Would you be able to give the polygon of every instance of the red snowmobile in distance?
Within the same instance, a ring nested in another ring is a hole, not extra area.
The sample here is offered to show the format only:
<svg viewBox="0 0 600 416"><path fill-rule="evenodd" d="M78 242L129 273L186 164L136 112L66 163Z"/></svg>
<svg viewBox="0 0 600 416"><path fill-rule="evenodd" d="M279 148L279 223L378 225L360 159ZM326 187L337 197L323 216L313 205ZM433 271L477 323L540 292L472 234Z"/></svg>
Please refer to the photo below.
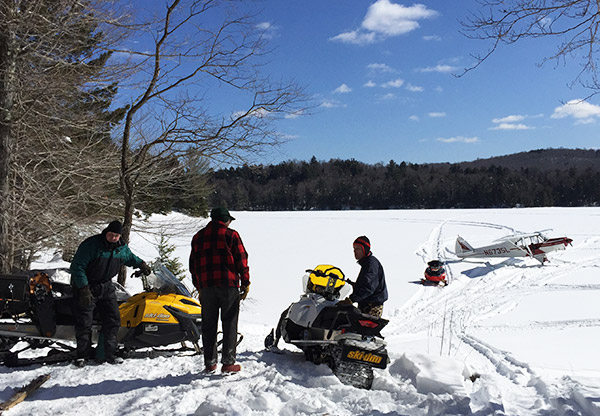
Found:
<svg viewBox="0 0 600 416"><path fill-rule="evenodd" d="M420 280L422 284L426 286L446 286L448 283L446 279L446 271L443 266L443 262L436 260L432 260L427 263L428 265L424 273L424 278Z"/></svg>

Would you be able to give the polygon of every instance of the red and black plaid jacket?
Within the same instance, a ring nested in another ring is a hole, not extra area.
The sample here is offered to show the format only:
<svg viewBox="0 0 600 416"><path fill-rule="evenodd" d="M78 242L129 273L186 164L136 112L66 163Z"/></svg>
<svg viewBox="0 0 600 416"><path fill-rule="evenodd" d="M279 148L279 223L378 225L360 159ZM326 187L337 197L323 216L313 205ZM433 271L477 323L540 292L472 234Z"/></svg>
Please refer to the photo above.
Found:
<svg viewBox="0 0 600 416"><path fill-rule="evenodd" d="M221 221L211 221L207 226L196 233L192 240L192 248L189 263L190 270L194 286L199 289L204 287L219 286L239 287L240 283L244 286L249 284L249 268L247 262L248 255L243 244L238 232L225 226Z"/></svg>

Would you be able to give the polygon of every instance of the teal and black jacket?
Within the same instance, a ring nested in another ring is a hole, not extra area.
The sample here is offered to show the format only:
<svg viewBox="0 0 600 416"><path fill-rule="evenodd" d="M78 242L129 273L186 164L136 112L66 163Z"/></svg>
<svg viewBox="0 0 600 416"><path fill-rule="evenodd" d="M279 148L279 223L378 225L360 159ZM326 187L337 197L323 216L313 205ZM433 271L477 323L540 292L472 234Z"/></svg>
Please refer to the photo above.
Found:
<svg viewBox="0 0 600 416"><path fill-rule="evenodd" d="M91 286L109 281L118 273L120 268L124 265L137 268L144 262L140 258L133 254L127 245L120 240L114 244L109 243L106 239L106 229L102 233L88 238L81 243L71 263L70 269L72 285L81 288L87 285Z"/></svg>

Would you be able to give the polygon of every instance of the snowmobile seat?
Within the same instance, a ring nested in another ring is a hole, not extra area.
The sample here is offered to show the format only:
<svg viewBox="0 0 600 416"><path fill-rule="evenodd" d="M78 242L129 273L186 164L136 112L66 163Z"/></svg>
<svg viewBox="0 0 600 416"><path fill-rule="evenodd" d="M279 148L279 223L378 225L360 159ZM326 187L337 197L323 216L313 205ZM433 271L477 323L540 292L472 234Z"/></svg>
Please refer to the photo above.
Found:
<svg viewBox="0 0 600 416"><path fill-rule="evenodd" d="M313 326L326 329L338 329L344 326L348 326L350 323L347 317L348 314L361 314L360 310L352 305L337 305L323 308L313 323Z"/></svg>
<svg viewBox="0 0 600 416"><path fill-rule="evenodd" d="M334 330L343 330L369 336L381 336L380 331L389 322L381 318L377 318L364 314L357 308L351 305L337 305L335 306L323 308L313 323L313 327L317 327L325 329L330 332ZM365 326L361 322L370 323Z"/></svg>

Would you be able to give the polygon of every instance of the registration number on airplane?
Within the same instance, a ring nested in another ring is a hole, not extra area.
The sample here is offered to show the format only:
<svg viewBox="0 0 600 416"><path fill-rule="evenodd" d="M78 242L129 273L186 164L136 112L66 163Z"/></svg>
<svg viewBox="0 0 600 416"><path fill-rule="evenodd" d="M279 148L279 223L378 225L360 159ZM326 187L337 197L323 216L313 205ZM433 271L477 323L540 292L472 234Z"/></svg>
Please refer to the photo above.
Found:
<svg viewBox="0 0 600 416"><path fill-rule="evenodd" d="M483 253L488 256L498 255L503 254L509 254L509 250L507 248L503 247L499 247L497 248L487 249L483 250Z"/></svg>

